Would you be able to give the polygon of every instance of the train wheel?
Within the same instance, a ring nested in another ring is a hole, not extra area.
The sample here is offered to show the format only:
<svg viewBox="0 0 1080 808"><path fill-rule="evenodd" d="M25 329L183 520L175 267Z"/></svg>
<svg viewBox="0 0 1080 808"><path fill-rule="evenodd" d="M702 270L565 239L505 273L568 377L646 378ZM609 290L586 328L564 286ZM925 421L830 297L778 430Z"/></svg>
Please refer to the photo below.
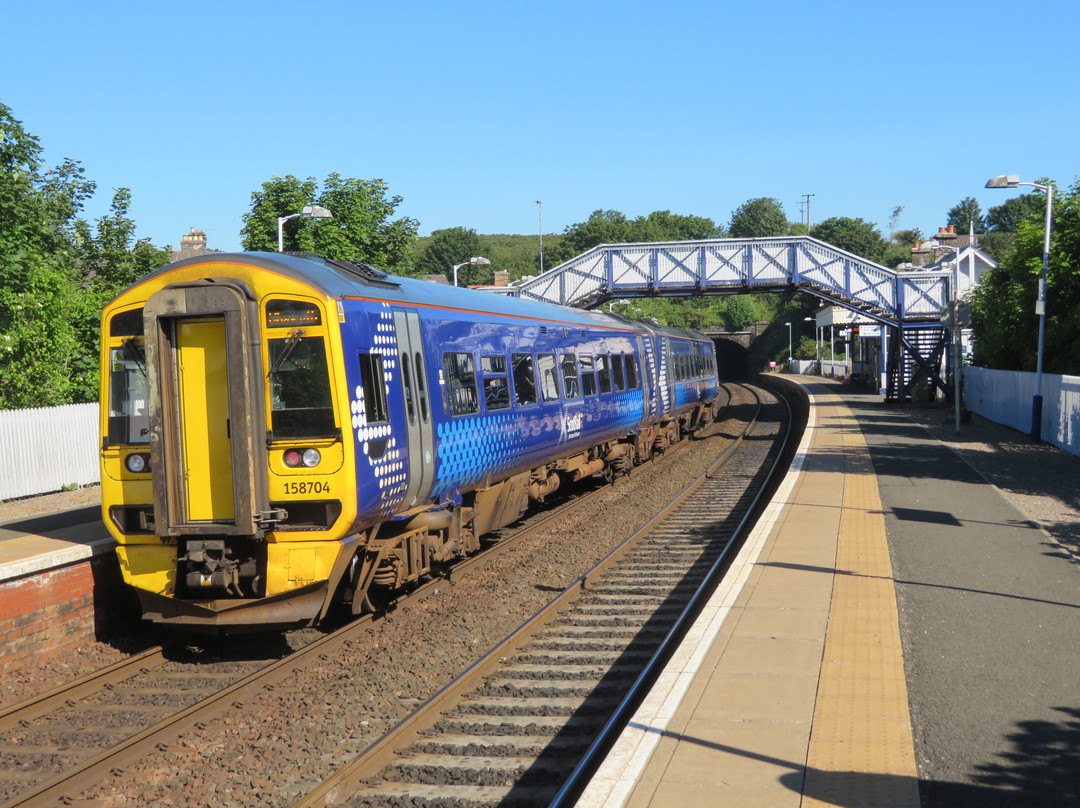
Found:
<svg viewBox="0 0 1080 808"><path fill-rule="evenodd" d="M364 594L361 603L361 613L374 614L385 610L391 599L391 591L389 588L374 584Z"/></svg>

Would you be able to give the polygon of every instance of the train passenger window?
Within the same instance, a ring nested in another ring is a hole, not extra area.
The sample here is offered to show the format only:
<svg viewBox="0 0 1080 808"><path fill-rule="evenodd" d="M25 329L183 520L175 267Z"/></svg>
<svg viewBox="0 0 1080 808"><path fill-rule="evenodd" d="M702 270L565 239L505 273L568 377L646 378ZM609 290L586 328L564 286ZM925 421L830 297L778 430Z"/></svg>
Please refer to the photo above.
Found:
<svg viewBox="0 0 1080 808"><path fill-rule="evenodd" d="M485 404L488 411L506 409L510 407L509 386L507 377L503 376L496 376L494 377L485 377L484 381L485 399Z"/></svg>
<svg viewBox="0 0 1080 808"><path fill-rule="evenodd" d="M590 355L581 355L579 358L581 374L581 383L583 395L588 396L595 395L597 391L595 377L593 357Z"/></svg>
<svg viewBox="0 0 1080 808"><path fill-rule="evenodd" d="M516 401L519 406L526 406L537 403L536 384L535 380L533 359L531 354L513 354L511 359L514 389Z"/></svg>
<svg viewBox="0 0 1080 808"><path fill-rule="evenodd" d="M625 365L627 384L627 389L638 389L638 378L635 357L631 354L625 355Z"/></svg>
<svg viewBox="0 0 1080 808"><path fill-rule="evenodd" d="M481 363L484 374L484 383L485 405L488 411L505 409L510 407L509 383L506 375L506 364L504 355L481 356Z"/></svg>
<svg viewBox="0 0 1080 808"><path fill-rule="evenodd" d="M110 349L108 443L113 444L143 444L149 442L149 428L147 404L147 385L144 346L134 344L134 340L129 338L124 341L121 347Z"/></svg>
<svg viewBox="0 0 1080 808"><path fill-rule="evenodd" d="M429 419L429 412L428 401L426 393L424 367L420 353L416 352L414 356L415 379L416 383L419 401L421 417L423 423L428 423Z"/></svg>
<svg viewBox="0 0 1080 808"><path fill-rule="evenodd" d="M379 354L358 353L364 410L367 425L385 423L389 422L383 367L383 357Z"/></svg>
<svg viewBox="0 0 1080 808"><path fill-rule="evenodd" d="M546 402L558 400L560 396L557 375L556 360L554 354L540 354L537 359L542 399Z"/></svg>
<svg viewBox="0 0 1080 808"><path fill-rule="evenodd" d="M579 397L580 393L577 366L575 358L573 354L563 354L561 357L561 371L563 380L565 395L567 399L573 399Z"/></svg>
<svg viewBox="0 0 1080 808"><path fill-rule="evenodd" d="M625 379L623 359L621 354L613 354L611 358L612 362L611 365L614 387L615 391L623 391L625 388Z"/></svg>
<svg viewBox="0 0 1080 808"><path fill-rule="evenodd" d="M605 354L599 354L596 358L597 371L599 388L600 393L606 394L611 392L610 358Z"/></svg>
<svg viewBox="0 0 1080 808"><path fill-rule="evenodd" d="M271 419L271 431L273 440L321 437L330 437L335 434L334 415L324 339L317 337L302 338L297 336L301 331L296 331L287 339L269 340Z"/></svg>
<svg viewBox="0 0 1080 808"><path fill-rule="evenodd" d="M402 387L408 420L410 425L415 425L416 421L413 385L412 386L409 357L407 353L402 352L400 356L402 379Z"/></svg>
<svg viewBox="0 0 1080 808"><path fill-rule="evenodd" d="M475 367L472 353L445 353L443 359L445 374L445 400L447 411L453 416L474 414L479 411L479 405Z"/></svg>

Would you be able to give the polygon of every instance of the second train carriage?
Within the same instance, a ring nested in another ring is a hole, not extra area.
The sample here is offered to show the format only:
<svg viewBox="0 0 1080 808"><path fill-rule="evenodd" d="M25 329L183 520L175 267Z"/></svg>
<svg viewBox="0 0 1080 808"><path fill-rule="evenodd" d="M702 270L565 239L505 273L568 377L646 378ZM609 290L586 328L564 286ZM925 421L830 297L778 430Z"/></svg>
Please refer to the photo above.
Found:
<svg viewBox="0 0 1080 808"><path fill-rule="evenodd" d="M351 601L354 612L376 608L383 596L479 546L479 536L519 518L531 501L541 501L567 480L624 471L709 420L717 386L712 344L702 335L604 315L385 275L365 265L298 254L213 254L171 264L137 282L108 305L102 317L102 488L104 521L115 538L125 579L137 589L147 619L207 631L310 624L324 616L336 597Z"/></svg>

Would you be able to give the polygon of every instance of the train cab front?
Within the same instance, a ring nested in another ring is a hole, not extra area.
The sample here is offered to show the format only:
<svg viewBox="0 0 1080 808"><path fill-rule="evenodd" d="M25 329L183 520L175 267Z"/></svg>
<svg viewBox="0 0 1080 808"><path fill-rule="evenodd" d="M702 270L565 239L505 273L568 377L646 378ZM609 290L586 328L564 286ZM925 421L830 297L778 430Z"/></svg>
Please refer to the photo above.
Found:
<svg viewBox="0 0 1080 808"><path fill-rule="evenodd" d="M103 518L119 544L117 552L125 580L137 589L145 619L186 630L221 634L311 625L324 612L330 583L342 552L341 523L351 520L339 497L349 486L328 358L328 329L318 300L260 295L244 278L215 278L169 283L124 306L122 296L103 320L103 409L108 409L102 448Z"/></svg>

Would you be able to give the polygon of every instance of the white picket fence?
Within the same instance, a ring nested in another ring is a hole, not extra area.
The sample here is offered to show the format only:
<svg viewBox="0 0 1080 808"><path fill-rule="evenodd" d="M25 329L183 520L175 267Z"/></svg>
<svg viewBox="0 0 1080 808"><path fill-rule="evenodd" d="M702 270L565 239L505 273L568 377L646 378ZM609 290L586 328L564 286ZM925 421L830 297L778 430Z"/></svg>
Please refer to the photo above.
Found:
<svg viewBox="0 0 1080 808"><path fill-rule="evenodd" d="M20 497L60 490L67 486L100 482L99 451L99 406L96 402L45 408L0 411L0 446L3 458L0 462L0 501Z"/></svg>

